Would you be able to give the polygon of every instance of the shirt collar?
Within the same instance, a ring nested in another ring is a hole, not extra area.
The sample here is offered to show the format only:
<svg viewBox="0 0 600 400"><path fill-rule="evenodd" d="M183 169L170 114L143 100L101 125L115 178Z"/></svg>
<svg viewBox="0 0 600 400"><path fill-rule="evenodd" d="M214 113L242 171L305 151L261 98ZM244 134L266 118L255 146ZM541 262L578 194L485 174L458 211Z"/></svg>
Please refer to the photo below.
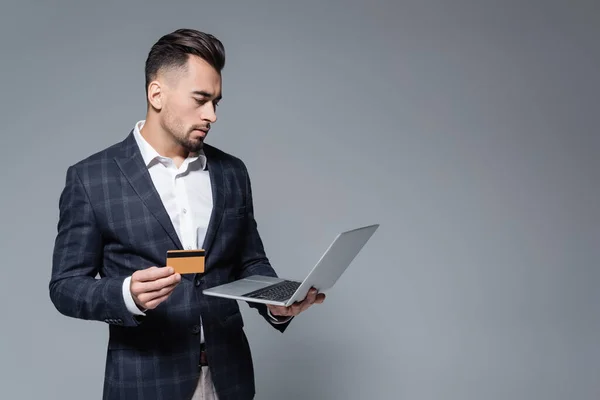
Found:
<svg viewBox="0 0 600 400"><path fill-rule="evenodd" d="M160 160L166 157L160 155L146 140L142 135L140 131L145 123L145 120L139 120L135 125L133 132L133 134L139 148L146 167L149 167L151 163L155 160ZM202 163L202 169L205 170L207 165L207 160L205 155L202 149L196 154L190 154L188 157L189 162L193 162L197 160Z"/></svg>

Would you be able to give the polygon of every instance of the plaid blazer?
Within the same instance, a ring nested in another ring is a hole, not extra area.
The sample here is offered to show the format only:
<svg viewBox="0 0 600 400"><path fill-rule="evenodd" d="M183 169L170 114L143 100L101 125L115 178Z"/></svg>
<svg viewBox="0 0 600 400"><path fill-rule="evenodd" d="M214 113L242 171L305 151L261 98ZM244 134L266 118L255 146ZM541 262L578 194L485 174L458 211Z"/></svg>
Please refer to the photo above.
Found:
<svg viewBox="0 0 600 400"><path fill-rule="evenodd" d="M203 324L208 361L219 400L252 399L255 393L253 363L238 304L235 300L204 296L202 289L254 274L277 276L267 259L254 217L251 187L247 169L241 160L209 145L204 148L213 191L213 209L204 245L206 251L205 274L185 275L168 299L142 317L133 316L127 309L121 292L124 279L138 269L166 265L166 250L183 248L145 166L132 131L126 139L69 167L66 174L66 183L59 200L59 215L49 290L51 301L61 314L79 319L101 321L108 324L109 332L103 392L103 399L144 400L158 399L175 400L191 399L200 375L200 316ZM283 332L289 324L273 324L264 305L249 303L276 329Z"/></svg>

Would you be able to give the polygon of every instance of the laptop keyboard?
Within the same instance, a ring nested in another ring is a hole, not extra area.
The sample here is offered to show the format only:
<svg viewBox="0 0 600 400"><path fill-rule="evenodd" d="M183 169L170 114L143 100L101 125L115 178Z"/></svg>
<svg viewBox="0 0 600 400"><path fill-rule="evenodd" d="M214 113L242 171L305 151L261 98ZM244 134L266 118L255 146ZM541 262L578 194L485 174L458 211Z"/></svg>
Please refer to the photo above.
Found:
<svg viewBox="0 0 600 400"><path fill-rule="evenodd" d="M301 284L301 282L291 281L285 281L245 294L246 297L276 301L284 301L289 299L295 292Z"/></svg>

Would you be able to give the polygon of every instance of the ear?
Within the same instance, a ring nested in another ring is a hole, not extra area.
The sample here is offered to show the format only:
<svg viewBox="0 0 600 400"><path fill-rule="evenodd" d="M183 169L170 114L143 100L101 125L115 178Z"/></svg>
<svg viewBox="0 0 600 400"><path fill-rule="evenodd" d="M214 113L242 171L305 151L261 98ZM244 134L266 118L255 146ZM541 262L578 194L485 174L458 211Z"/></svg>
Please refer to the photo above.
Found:
<svg viewBox="0 0 600 400"><path fill-rule="evenodd" d="M163 101L163 95L164 95L160 81L152 81L148 87L148 101L152 107L158 110L162 109Z"/></svg>

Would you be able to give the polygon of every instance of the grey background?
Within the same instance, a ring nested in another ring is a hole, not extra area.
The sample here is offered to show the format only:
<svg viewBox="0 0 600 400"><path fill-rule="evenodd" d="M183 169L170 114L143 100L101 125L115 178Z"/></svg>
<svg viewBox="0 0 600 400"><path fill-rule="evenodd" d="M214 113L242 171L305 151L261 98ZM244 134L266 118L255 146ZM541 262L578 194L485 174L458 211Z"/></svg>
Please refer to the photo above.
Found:
<svg viewBox="0 0 600 400"><path fill-rule="evenodd" d="M338 231L376 222L383 224L324 303L301 315L283 336L272 329L244 304L242 308L255 360L259 399L597 399L600 395L600 271L598 263L600 231L599 182L600 7L598 1L393 1L115 2L41 2L4 0L0 9L2 177L0 246L2 250L0 397L7 399L100 399L107 334L106 324L64 318L49 302L48 285L60 194L68 165L121 139L145 113L143 64L150 46L163 34L184 26L209 31L224 41L228 55L224 78L224 99L208 142L244 159L252 174L259 227L272 262L280 274L302 279Z"/></svg>

